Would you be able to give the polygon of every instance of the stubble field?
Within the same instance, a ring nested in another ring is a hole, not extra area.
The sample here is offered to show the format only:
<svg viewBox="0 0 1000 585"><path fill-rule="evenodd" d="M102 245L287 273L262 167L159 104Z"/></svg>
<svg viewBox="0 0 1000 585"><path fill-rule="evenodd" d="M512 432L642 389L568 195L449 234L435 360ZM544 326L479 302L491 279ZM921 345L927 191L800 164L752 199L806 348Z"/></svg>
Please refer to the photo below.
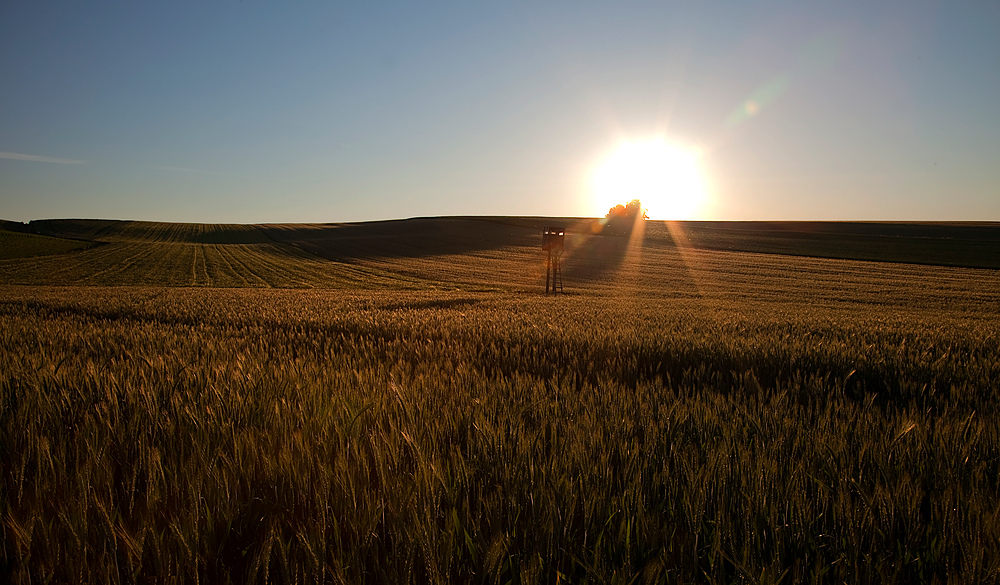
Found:
<svg viewBox="0 0 1000 585"><path fill-rule="evenodd" d="M537 220L440 219L338 226L218 226L50 221L35 234L88 244L68 253L0 260L0 508L3 546L0 578L14 581L464 583L879 582L996 581L1000 572L1000 432L996 411L1000 376L1000 274L996 270L783 255L753 251L776 236L750 234L740 247L702 227L649 225L633 238L588 235L584 225L569 234L564 297L544 297ZM850 259L832 236L795 249ZM955 265L982 265L973 253Z"/></svg>

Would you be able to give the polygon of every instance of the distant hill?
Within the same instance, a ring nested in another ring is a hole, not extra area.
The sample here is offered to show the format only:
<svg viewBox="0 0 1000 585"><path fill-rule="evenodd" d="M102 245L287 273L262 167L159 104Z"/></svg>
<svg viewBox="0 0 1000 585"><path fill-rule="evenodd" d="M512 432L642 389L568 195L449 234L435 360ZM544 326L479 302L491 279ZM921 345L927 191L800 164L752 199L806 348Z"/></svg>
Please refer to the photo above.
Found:
<svg viewBox="0 0 1000 585"><path fill-rule="evenodd" d="M633 263L651 288L670 281L690 264L689 250L886 262L1000 270L1000 223L733 222L646 222L630 236L601 235L600 220L589 217L431 217L402 220L328 224L203 224L74 219L0 223L0 281L9 284L201 286L229 287L416 288L450 287L534 290L545 271L540 248L542 227L557 225L567 228L564 274L568 285L579 287L613 286L625 264ZM727 262L748 262L735 256L699 256L708 265L724 270Z"/></svg>

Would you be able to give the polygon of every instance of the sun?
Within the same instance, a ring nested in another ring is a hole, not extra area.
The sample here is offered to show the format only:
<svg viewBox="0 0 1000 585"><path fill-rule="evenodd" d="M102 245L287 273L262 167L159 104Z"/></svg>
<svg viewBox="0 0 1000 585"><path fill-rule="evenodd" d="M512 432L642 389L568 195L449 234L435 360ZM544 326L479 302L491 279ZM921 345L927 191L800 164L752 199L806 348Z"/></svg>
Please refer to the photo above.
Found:
<svg viewBox="0 0 1000 585"><path fill-rule="evenodd" d="M590 179L591 198L594 212L602 216L612 207L637 199L641 201L650 219L672 220L679 219L693 219L699 215L706 201L706 183L702 168L700 151L669 141L662 136L650 139L629 141L623 141L594 167Z"/></svg>

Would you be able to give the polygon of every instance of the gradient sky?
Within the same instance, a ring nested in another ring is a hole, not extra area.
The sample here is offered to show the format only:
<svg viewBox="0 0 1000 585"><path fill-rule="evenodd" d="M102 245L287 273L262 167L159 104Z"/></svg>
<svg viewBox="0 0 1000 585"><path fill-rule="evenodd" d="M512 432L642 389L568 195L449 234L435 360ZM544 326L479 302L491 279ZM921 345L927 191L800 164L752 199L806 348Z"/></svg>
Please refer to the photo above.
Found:
<svg viewBox="0 0 1000 585"><path fill-rule="evenodd" d="M5 2L0 8L0 218L16 220L74 217L206 222L332 222L438 215L598 215L586 193L588 173L619 141L660 135L701 150L711 200L698 214L705 219L933 220L1000 220L1000 6L998 2L530 2L370 2L227 0L204 2L40 2Z"/></svg>

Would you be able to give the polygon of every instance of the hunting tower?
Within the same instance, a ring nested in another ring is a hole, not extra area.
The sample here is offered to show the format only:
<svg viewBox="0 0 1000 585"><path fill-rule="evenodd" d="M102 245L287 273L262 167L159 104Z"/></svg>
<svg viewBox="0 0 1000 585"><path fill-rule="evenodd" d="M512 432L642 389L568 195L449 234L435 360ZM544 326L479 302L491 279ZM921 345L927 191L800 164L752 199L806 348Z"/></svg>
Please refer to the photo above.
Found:
<svg viewBox="0 0 1000 585"><path fill-rule="evenodd" d="M546 294L550 293L555 294L563 291L563 287L561 269L561 256L564 249L564 237L565 231L563 227L547 227L543 229L542 249L547 253L546 264Z"/></svg>

